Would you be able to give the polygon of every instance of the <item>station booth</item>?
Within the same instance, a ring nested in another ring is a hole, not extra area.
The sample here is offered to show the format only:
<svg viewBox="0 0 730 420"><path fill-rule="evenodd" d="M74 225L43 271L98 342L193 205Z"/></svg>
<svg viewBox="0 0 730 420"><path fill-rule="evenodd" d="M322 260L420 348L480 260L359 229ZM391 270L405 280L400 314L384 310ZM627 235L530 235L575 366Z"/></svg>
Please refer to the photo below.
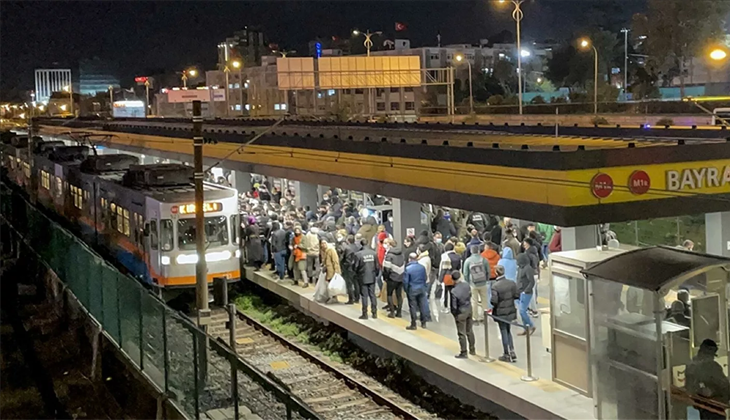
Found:
<svg viewBox="0 0 730 420"><path fill-rule="evenodd" d="M553 380L593 398L596 419L685 419L726 418L728 379L728 314L728 286L730 282L730 259L666 247L654 247L628 250L600 248L555 253L551 255L551 280L550 327ZM706 362L701 365L695 360L701 345L705 339L714 340L718 349L714 359L718 363ZM686 378L689 365L696 366Z"/></svg>

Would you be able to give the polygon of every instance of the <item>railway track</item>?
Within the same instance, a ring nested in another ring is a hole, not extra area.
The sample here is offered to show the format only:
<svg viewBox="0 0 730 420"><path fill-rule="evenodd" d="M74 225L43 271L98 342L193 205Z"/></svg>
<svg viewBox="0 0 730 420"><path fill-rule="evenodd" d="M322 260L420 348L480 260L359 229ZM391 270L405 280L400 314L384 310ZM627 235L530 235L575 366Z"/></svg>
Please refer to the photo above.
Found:
<svg viewBox="0 0 730 420"><path fill-rule="evenodd" d="M433 417L427 413L381 386L376 390L372 380L367 386L362 378L358 379L347 369L339 369L327 361L275 332L257 321L248 317L239 311L235 326L236 336L236 352L243 358L289 390L307 404L315 412L325 420L366 419L380 420L395 419L413 420ZM215 338L229 343L230 332L227 327L228 313L223 309L213 309L208 333Z"/></svg>

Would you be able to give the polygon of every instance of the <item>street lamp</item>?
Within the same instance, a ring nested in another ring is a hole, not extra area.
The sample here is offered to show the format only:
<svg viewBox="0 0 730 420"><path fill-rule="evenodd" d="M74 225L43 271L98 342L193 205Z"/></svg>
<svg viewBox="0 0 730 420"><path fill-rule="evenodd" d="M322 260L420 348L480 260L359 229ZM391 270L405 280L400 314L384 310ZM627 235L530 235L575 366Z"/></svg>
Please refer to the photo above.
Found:
<svg viewBox="0 0 730 420"><path fill-rule="evenodd" d="M229 71L230 73L229 65L238 70L241 66L241 62L238 60L233 60L229 63L227 63L224 67L225 78L226 96L226 115L230 116L230 102L229 95L230 97ZM240 77L239 80L240 83Z"/></svg>
<svg viewBox="0 0 730 420"><path fill-rule="evenodd" d="M521 6L524 0L499 0L500 5L508 2L510 2L514 5L514 9L512 13L512 16L516 23L516 45L518 64L518 92L519 114L523 115L523 100L522 77L522 59L521 38L521 27L520 23L523 18L523 13L521 9Z"/></svg>
<svg viewBox="0 0 730 420"><path fill-rule="evenodd" d="M183 87L187 87L188 74L191 77L196 77L197 75L197 70L193 68L182 71L182 76L181 78L183 82Z"/></svg>
<svg viewBox="0 0 730 420"><path fill-rule="evenodd" d="M588 38L583 38L579 44L582 50L587 50L590 46L594 53L594 114L598 114L598 51Z"/></svg>
<svg viewBox="0 0 730 420"><path fill-rule="evenodd" d="M364 33L360 32L360 31L356 29L352 31L352 35L354 36L358 36L361 34L365 36L364 45L366 48L367 52L367 56L370 56L370 50L373 45L371 38L374 35L378 35L382 34L382 31L370 32L370 30L368 30Z"/></svg>
<svg viewBox="0 0 730 420"><path fill-rule="evenodd" d="M469 90L470 115L474 113L473 95L472 72L472 68L470 60L466 60L468 65ZM456 54L455 58L457 62L461 63L465 58L463 54Z"/></svg>
<svg viewBox="0 0 730 420"><path fill-rule="evenodd" d="M721 48L715 48L709 53L709 57L714 61L718 62L723 61L728 57L728 52Z"/></svg>
<svg viewBox="0 0 730 420"><path fill-rule="evenodd" d="M69 93L70 105L70 111L73 117L74 115L74 109L73 90L72 85L67 85L63 87L63 91L64 91Z"/></svg>

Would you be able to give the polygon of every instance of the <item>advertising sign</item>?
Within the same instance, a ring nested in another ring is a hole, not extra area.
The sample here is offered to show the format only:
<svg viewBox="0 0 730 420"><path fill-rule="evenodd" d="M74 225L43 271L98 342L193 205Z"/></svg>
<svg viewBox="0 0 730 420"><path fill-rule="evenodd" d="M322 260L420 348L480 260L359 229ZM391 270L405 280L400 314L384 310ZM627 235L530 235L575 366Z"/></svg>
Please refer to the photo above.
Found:
<svg viewBox="0 0 730 420"><path fill-rule="evenodd" d="M206 89L192 89L190 90L170 90L167 94L169 103L180 103L191 102L197 100L204 102L210 102L210 91Z"/></svg>

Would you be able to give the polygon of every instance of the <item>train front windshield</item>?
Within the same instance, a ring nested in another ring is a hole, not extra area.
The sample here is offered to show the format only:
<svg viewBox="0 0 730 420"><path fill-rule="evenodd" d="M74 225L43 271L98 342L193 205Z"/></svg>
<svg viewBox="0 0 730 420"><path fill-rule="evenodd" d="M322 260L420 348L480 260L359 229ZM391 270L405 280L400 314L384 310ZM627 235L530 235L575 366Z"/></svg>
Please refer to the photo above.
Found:
<svg viewBox="0 0 730 420"><path fill-rule="evenodd" d="M207 247L225 246L229 244L228 233L228 224L225 216L216 216L214 217L207 217L204 219L205 227L205 242ZM193 250L197 247L195 243L196 237L195 218L178 219L178 245L180 250Z"/></svg>

